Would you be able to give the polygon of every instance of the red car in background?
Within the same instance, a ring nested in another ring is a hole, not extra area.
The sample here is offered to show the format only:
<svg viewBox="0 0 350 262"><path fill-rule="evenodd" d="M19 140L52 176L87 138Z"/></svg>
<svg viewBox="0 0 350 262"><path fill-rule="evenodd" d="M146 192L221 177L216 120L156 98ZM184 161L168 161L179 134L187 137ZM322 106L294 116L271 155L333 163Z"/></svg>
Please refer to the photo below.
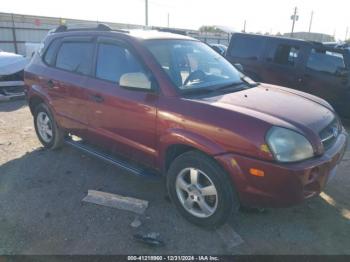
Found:
<svg viewBox="0 0 350 262"><path fill-rule="evenodd" d="M336 166L342 159L347 143L347 135L337 115L329 104L320 98L301 92L277 86L256 83L240 73L226 60L204 43L185 36L151 31L114 31L102 24L93 29L72 29L62 26L50 33L44 42L44 48L36 54L25 71L25 80L28 103L34 118L34 124L39 139L46 148L55 149L66 143L135 174L147 176L162 175L166 177L168 191L173 202L184 217L196 224L209 227L222 225L240 205L255 207L283 207L293 205L319 193L336 170Z"/></svg>

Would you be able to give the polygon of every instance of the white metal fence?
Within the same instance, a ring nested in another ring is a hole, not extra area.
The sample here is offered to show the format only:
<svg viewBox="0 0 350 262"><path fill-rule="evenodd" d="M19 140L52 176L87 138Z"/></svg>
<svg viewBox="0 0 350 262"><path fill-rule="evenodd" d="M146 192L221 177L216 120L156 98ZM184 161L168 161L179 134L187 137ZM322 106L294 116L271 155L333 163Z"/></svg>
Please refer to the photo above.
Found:
<svg viewBox="0 0 350 262"><path fill-rule="evenodd" d="M4 13L0 13L0 49L10 52L18 53L24 55L26 54L26 50L25 43L40 43L44 37L45 37L49 30L55 28L60 25L63 24L74 26L95 26L99 23L104 23L115 29L141 29L145 26L139 25L104 22L82 20L68 19L53 17L49 17L25 15ZM208 43L219 43L228 45L230 36L229 34L203 34L198 31L181 29L159 28L163 30L172 30L191 36Z"/></svg>

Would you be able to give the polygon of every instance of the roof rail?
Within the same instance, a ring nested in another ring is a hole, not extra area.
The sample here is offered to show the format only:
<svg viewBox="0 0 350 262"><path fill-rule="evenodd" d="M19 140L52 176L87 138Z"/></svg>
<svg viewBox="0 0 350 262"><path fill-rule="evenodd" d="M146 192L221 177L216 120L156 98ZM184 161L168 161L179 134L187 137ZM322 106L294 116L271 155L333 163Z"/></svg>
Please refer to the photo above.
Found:
<svg viewBox="0 0 350 262"><path fill-rule="evenodd" d="M349 48L350 46L350 44L348 43L340 43L342 44L338 44L334 47L337 48Z"/></svg>
<svg viewBox="0 0 350 262"><path fill-rule="evenodd" d="M101 24L101 23L94 27L89 27L73 28L69 28L65 25L61 25L56 28L53 32L54 33L64 32L69 31L112 31L112 29L107 25L105 24ZM113 30L114 31L123 31L121 30ZM127 32L126 30L125 32Z"/></svg>
<svg viewBox="0 0 350 262"><path fill-rule="evenodd" d="M308 41L311 43L315 45L324 46L322 42L316 41Z"/></svg>

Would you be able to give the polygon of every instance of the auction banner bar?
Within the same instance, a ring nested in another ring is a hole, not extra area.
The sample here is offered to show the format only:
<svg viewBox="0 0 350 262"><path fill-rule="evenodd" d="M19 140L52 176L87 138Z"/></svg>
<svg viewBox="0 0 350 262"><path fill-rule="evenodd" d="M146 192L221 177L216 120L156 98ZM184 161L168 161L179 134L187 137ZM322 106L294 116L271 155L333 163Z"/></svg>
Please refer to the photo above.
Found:
<svg viewBox="0 0 350 262"><path fill-rule="evenodd" d="M5 255L0 257L0 262L44 262L48 261L59 262L73 262L77 261L88 262L102 262L113 261L117 262L130 261L185 261L189 262L198 261L231 262L252 262L256 261L271 262L295 262L293 261L302 262L316 262L331 261L337 262L350 261L350 255L55 255Z"/></svg>

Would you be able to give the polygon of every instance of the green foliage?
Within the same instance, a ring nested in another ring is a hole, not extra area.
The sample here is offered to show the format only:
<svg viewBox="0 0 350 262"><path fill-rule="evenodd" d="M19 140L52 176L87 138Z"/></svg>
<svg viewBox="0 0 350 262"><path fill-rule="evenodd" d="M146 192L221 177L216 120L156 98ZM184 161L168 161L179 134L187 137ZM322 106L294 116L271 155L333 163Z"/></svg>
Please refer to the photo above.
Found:
<svg viewBox="0 0 350 262"><path fill-rule="evenodd" d="M214 26L201 26L199 29L200 32L216 33L219 33L224 32L218 28L217 28Z"/></svg>

